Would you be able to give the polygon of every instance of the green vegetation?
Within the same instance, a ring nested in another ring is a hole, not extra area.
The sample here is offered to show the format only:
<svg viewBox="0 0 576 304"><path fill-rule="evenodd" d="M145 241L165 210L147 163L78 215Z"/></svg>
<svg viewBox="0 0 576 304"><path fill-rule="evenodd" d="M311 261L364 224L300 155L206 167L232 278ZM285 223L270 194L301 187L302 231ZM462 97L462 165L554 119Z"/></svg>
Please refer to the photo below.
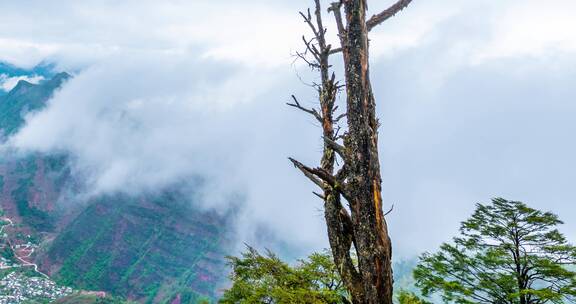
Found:
<svg viewBox="0 0 576 304"><path fill-rule="evenodd" d="M418 285L425 295L440 293L445 302L466 303L509 303L514 304L563 303L576 301L576 273L566 266L576 264L576 247L568 244L565 238L555 227L562 223L555 214L535 210L520 202L508 201L500 198L487 205L478 204L476 210L470 219L462 223L460 231L462 235L453 239L453 244L444 243L438 252L433 254L427 253L423 255L414 273Z"/></svg>
<svg viewBox="0 0 576 304"><path fill-rule="evenodd" d="M424 296L433 296L434 302L455 303L469 304L476 303L527 304L546 303L571 303L576 301L576 247L569 244L555 226L563 223L554 214L533 209L520 202L494 199L490 205L479 204L471 218L461 224L461 236L454 238L453 244L443 244L439 252L424 254L417 265L411 261L404 261L394 265L396 277L395 302L402 304L430 304L432 300L425 300L411 283L416 284ZM287 264L269 251L264 255L249 247L241 256L228 258L232 271L232 286L226 290L220 302L225 304L232 303L349 303L349 297L336 271L329 253L314 254L294 266ZM413 271L415 281L411 281L402 274Z"/></svg>
<svg viewBox="0 0 576 304"><path fill-rule="evenodd" d="M332 261L331 255L324 253L316 253L301 261L295 266L291 266L280 260L273 252L267 251L266 255L262 255L253 248L249 247L247 251L243 253L241 257L229 257L229 264L232 268L231 279L233 283L232 287L225 292L220 302L224 304L233 303L348 303L348 295Z"/></svg>
<svg viewBox="0 0 576 304"><path fill-rule="evenodd" d="M15 173L22 177L18 180L18 187L13 190L11 194L16 203L18 210L18 214L26 220L26 224L32 227L38 231L49 231L53 230L54 226L53 220L48 213L30 205L29 200L30 194L34 184L33 178L38 169L36 162L37 158L32 156L18 162L18 165Z"/></svg>
<svg viewBox="0 0 576 304"><path fill-rule="evenodd" d="M5 259L13 263L17 262L16 261L16 258L14 253L12 249L9 247L5 245L4 244L0 250L0 256Z"/></svg>
<svg viewBox="0 0 576 304"><path fill-rule="evenodd" d="M155 198L148 195L145 202L138 198L120 195L102 197L92 203L69 225L60 233L48 250L46 258L61 267L55 277L59 283L86 290L104 290L113 294L133 298L145 303L170 303L171 299L179 298L180 303L196 303L202 299L212 300L216 298L216 291L214 287L221 283L221 275L224 271L224 253L220 252L225 229L221 226L222 219L214 215L195 212L179 196L161 195Z"/></svg>
<svg viewBox="0 0 576 304"><path fill-rule="evenodd" d="M399 304L432 304L429 302L425 301L416 295L415 293L403 290L399 292L397 297L398 301Z"/></svg>
<svg viewBox="0 0 576 304"><path fill-rule="evenodd" d="M5 198L4 204L9 204L14 203L18 216L23 218L22 227L33 228L26 235L30 234L35 237L36 233L47 232L53 232L60 212L53 204L58 199L58 195L64 187L69 175L69 169L62 163L67 159L62 155L45 156L34 154L29 154L24 157L17 158L12 155L0 160L0 166L4 174L0 176L0 189ZM4 211L0 211L0 215L4 215Z"/></svg>
<svg viewBox="0 0 576 304"><path fill-rule="evenodd" d="M320 253L314 253L304 260L300 260L295 266L291 266L281 260L273 253L268 250L264 256L249 246L246 252L242 253L241 257L228 257L229 265L232 269L231 280L233 285L225 291L220 303L226 304L233 303L350 303L349 296L334 265L331 254L327 251ZM430 304L417 296L414 292L404 289L412 286L407 284L395 287L398 291L395 298L399 304ZM415 264L411 260L395 264L395 269L399 269L399 273L395 273L397 280L406 281L403 271L410 276Z"/></svg>

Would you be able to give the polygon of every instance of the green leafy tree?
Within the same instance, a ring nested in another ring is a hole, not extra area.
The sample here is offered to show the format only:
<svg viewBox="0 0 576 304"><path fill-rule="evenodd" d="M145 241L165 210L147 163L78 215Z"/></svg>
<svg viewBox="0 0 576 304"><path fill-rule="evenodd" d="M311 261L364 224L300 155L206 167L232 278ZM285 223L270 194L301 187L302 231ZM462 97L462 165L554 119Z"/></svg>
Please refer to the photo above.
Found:
<svg viewBox="0 0 576 304"><path fill-rule="evenodd" d="M520 202L510 201L499 198L486 205L478 204L471 218L461 224L461 236L454 238L452 244L444 243L439 252L432 254L424 254L414 272L414 278L425 296L436 292L440 293L446 302L466 303L509 303L513 304L572 303L576 300L576 273L568 266L576 264L576 248L568 243L563 235L556 229L557 225L562 224L557 215L533 209Z"/></svg>
<svg viewBox="0 0 576 304"><path fill-rule="evenodd" d="M305 260L300 260L296 266L291 266L279 259L276 255L269 251L262 255L252 247L248 247L247 251L243 253L241 257L228 257L229 264L232 268L231 280L233 284L231 288L225 291L220 303L336 303L349 303L349 297L332 260L332 256L327 253L314 253Z"/></svg>

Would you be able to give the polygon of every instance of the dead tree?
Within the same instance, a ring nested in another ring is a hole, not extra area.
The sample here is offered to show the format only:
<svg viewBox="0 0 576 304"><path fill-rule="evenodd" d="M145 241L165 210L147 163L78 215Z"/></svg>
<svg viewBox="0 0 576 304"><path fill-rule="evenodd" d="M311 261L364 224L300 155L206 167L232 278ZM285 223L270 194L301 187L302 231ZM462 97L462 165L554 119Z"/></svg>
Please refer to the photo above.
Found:
<svg viewBox="0 0 576 304"><path fill-rule="evenodd" d="M324 145L320 166L315 168L307 166L292 158L289 159L304 175L321 188L322 193L314 193L324 200L324 210L331 250L339 272L349 292L353 303L392 303L393 282L391 263L392 250L382 205L380 167L378 155L378 121L375 110L376 104L369 77L369 47L368 32L407 6L413 0L400 0L389 8L370 18L366 18L367 0L343 0L331 4L328 10L333 14L336 22L340 47L334 48L326 41L326 29L323 24L320 0L315 0L314 17L310 10L301 14L313 34L312 39L302 38L306 50L296 54L311 67L319 71L321 80L316 86L319 98L320 109L306 108L293 96L293 103L287 104L312 115L322 126ZM344 85L339 84L329 62L330 56L340 54L344 65ZM346 94L346 112L338 116L336 100L339 90L344 87ZM339 121L346 118L345 133L339 136ZM355 252L357 263L351 258ZM342 197L347 204L343 204Z"/></svg>

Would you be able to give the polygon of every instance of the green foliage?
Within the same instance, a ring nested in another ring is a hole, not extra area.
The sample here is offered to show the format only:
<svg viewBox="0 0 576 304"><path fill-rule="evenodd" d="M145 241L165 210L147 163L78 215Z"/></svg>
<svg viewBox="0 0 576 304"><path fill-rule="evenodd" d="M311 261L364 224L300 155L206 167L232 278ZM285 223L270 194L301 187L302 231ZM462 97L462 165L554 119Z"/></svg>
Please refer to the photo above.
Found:
<svg viewBox="0 0 576 304"><path fill-rule="evenodd" d="M61 267L54 277L59 283L80 289L106 291L116 295L129 296L143 303L168 303L177 297L181 303L196 303L203 298L212 300L217 296L215 286L220 285L224 268L224 254L220 250L225 231L220 217L194 211L188 203L178 195L169 196L165 195L147 196L146 203L142 203L142 198L123 195L104 196L93 201L76 219L63 229L47 251L47 257Z"/></svg>
<svg viewBox="0 0 576 304"><path fill-rule="evenodd" d="M486 205L478 204L476 210L470 219L462 223L460 231L462 235L453 239L453 244L444 243L439 252L432 254L428 253L424 254L414 272L415 278L424 295L440 292L445 302L466 303L563 303L576 300L576 273L566 266L576 264L576 247L568 244L565 238L555 227L562 223L555 214L535 210L520 202L509 201L499 198Z"/></svg>
<svg viewBox="0 0 576 304"><path fill-rule="evenodd" d="M9 261L14 262L16 261L15 255L12 249L8 246L5 246L4 244L0 250L0 256Z"/></svg>
<svg viewBox="0 0 576 304"><path fill-rule="evenodd" d="M225 291L220 303L347 303L347 294L333 263L331 255L327 253L314 253L305 260L300 260L296 266L291 266L280 260L273 252L267 251L266 255L262 255L253 248L248 247L247 251L243 253L241 257L228 257L229 263L233 271L231 277L233 284L231 288Z"/></svg>
<svg viewBox="0 0 576 304"><path fill-rule="evenodd" d="M11 191L10 194L15 202L19 214L24 220L25 224L37 231L49 232L54 230L54 220L49 213L30 204L30 196L38 190L34 180L34 179L39 170L37 163L41 161L36 155L31 155L17 161L15 170L8 173L14 175L14 179L17 179L17 187Z"/></svg>
<svg viewBox="0 0 576 304"><path fill-rule="evenodd" d="M430 304L430 302L427 302L422 299L415 294L415 293L403 290L398 293L398 303L401 304Z"/></svg>
<svg viewBox="0 0 576 304"><path fill-rule="evenodd" d="M19 215L25 219L26 223L36 230L41 231L52 231L54 227L53 221L50 217L46 212L34 207L30 206L29 202L28 197L29 190L32 184L32 179L20 179L18 188L11 193L15 200L18 210Z"/></svg>

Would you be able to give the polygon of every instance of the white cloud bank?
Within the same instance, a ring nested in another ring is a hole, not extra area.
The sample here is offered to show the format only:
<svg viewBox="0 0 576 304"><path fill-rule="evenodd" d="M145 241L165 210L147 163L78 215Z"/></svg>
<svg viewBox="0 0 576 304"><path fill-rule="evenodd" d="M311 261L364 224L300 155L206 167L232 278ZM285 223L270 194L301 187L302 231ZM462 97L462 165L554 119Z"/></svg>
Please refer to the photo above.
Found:
<svg viewBox="0 0 576 304"><path fill-rule="evenodd" d="M225 211L232 206L240 203L243 207L239 222L239 232L245 240L257 241L256 231L260 227L265 227L270 235L280 234L292 243L308 248L323 243L323 234L314 199L305 192L288 190L294 188L305 189L310 187L289 164L286 155L305 151L316 144L313 127L302 122L301 128L291 126L298 119L291 115L291 109L282 106L287 94L275 94L279 85L293 82L284 72L275 70L249 70L209 60L198 60L188 56L161 56L155 55L108 60L98 63L70 80L50 101L47 109L28 118L25 128L9 140L8 145L23 151L57 152L64 151L72 154L74 174L87 179L88 195L118 191L136 193L151 189L158 189L198 177L205 180L198 203L208 208ZM303 220L300 225L294 226L294 217Z"/></svg>
<svg viewBox="0 0 576 304"><path fill-rule="evenodd" d="M192 49L195 56L270 66L276 66L290 62L290 50L294 47L299 47L300 33L306 29L294 10L281 3L265 2L261 4L236 1L177 1L130 0L118 2L90 0L80 1L63 0L54 2L34 0L25 4L5 1L0 3L0 58L22 66L30 66L42 60L53 59L66 68L74 68L91 64L101 59L128 53L189 54ZM24 20L34 20L34 22L21 22Z"/></svg>
<svg viewBox="0 0 576 304"><path fill-rule="evenodd" d="M193 49L195 56L276 67L289 64L291 52L301 48L301 35L308 30L296 12L310 6L313 1L264 1L260 0L242 1L221 0L179 1L128 0L120 2L89 0L83 1L61 0L54 2L34 0L25 3L4 1L0 3L0 59L12 62L22 66L30 66L42 60L53 59L66 68L78 68L102 59L125 53L189 54ZM549 56L550 52L576 51L576 20L572 17L576 4L573 0L555 0L553 5L543 5L541 1L531 0L492 1L486 0L439 0L435 1L414 1L409 8L371 33L373 59L383 56L393 56L399 52L424 44L440 36L461 35L450 47L452 56L467 49L464 64L480 63L497 58L525 55ZM395 1L371 1L369 15L385 8ZM325 15L331 41L337 41L331 15ZM460 18L458 26L451 28L441 27L452 18Z"/></svg>
<svg viewBox="0 0 576 304"><path fill-rule="evenodd" d="M464 1L456 0L439 0L434 2L426 1L415 1L398 16L377 28L371 34L372 52L373 56L392 56L399 51L420 46L436 39L440 36L455 36L450 50L467 52L465 64L481 64L494 59L523 56L546 57L558 52L576 52L576 20L573 16L576 9L576 2L569 0L555 0L550 6L536 0L517 0L501 1L479 0ZM449 22L454 25L451 27L442 26ZM450 22L458 18L458 23ZM377 4L370 4L371 9Z"/></svg>

